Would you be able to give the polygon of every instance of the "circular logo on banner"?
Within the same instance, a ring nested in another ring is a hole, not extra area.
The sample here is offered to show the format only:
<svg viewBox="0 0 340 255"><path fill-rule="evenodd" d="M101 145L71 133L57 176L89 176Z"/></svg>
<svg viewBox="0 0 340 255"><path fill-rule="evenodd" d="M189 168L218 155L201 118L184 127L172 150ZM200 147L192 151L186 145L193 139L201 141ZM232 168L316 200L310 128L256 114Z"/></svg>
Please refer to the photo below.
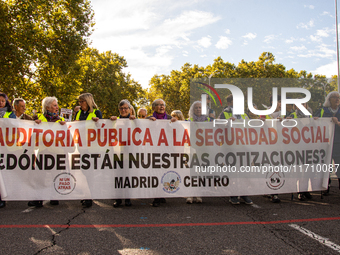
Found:
<svg viewBox="0 0 340 255"><path fill-rule="evenodd" d="M173 171L168 171L162 176L161 181L161 182L163 186L163 191L167 192L168 193L173 193L177 192L180 188L179 185L181 182L181 178L179 174L177 172Z"/></svg>
<svg viewBox="0 0 340 255"><path fill-rule="evenodd" d="M269 188L273 190L278 190L283 187L283 186L285 182L285 177L283 172L268 172L266 176L266 183Z"/></svg>
<svg viewBox="0 0 340 255"><path fill-rule="evenodd" d="M62 195L66 195L69 194L75 189L76 185L76 180L74 176L72 174L68 173L60 173L62 174L58 174L54 179L54 187L57 192Z"/></svg>

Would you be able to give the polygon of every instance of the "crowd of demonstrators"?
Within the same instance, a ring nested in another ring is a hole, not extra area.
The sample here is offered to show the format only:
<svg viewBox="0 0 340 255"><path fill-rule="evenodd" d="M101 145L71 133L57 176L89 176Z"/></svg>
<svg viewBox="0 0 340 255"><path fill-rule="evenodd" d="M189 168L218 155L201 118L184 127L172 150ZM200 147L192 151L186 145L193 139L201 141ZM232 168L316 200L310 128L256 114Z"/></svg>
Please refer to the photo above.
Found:
<svg viewBox="0 0 340 255"><path fill-rule="evenodd" d="M0 92L0 118L15 118L25 120L34 120L38 125L42 122L57 122L63 125L67 122L59 115L58 99L55 97L47 97L42 100L42 113L32 117L26 114L26 101L20 97L13 100L13 108L6 94ZM147 116L147 110L141 107L137 112L137 117L133 107L128 100L124 99L118 103L119 116L112 116L109 118L113 121L121 119L148 119L152 121L170 120L171 122L180 121L186 121L183 113L179 110L174 110L169 116L166 112L166 102L162 99L157 99L152 102L152 115ZM261 116L254 114L248 109L246 114L239 115L233 113L233 95L227 97L227 105L218 116L218 119L225 119L238 120L247 119L263 119L304 118L310 118L310 115L306 115L299 109L291 105L286 105L286 116L281 115L281 97L277 95L277 105L275 110L272 114L265 116ZM337 92L332 92L327 95L324 105L315 115L315 117L331 117L335 125L332 158L335 164L340 164L340 94ZM79 105L74 108L72 120L77 121L92 121L96 122L103 117L95 102L91 93L83 93L78 98ZM197 122L211 122L215 117L215 112L209 108L209 102L210 98L207 94L207 115L202 115L202 101L195 101L191 106L188 115L188 121ZM233 204L240 204L240 198L247 204L253 204L253 201L247 196L232 196L229 201ZM313 198L309 192L299 192L298 199L303 200ZM157 207L166 202L165 198L155 198L152 203L153 207ZM189 204L195 202L202 203L202 197L188 197L185 201ZM42 201L29 201L28 206L43 207ZM92 200L87 199L80 201L84 207L92 207ZM280 202L279 195L275 194L270 196L272 202L276 203ZM116 208L122 204L122 199L117 199L113 205ZM131 206L132 204L130 199L125 199L125 206ZM1 200L1 193L0 195L0 209L7 204ZM58 205L59 201L55 200L51 200L50 205ZM340 188L340 171L337 172ZM311 111L307 103L302 105ZM270 100L270 106L274 103L271 95ZM325 194L329 193L329 187ZM256 110L257 106L253 104Z"/></svg>

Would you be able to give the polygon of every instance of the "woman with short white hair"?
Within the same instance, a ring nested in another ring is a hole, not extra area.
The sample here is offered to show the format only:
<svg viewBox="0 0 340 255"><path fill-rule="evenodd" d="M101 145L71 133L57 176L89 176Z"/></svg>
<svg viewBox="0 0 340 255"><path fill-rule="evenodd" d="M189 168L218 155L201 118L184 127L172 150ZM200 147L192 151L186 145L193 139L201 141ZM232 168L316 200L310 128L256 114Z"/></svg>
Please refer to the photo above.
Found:
<svg viewBox="0 0 340 255"><path fill-rule="evenodd" d="M64 119L64 118L59 116L59 112L58 99L55 97L45 97L42 101L42 114L38 114L38 115L34 117L35 122L39 124L39 123L44 122L58 122L62 125L64 125L66 123Z"/></svg>
<svg viewBox="0 0 340 255"><path fill-rule="evenodd" d="M42 101L42 114L38 114L33 118L38 125L42 122L58 122L62 125L66 124L64 118L59 116L59 112L58 99L55 97L45 97ZM43 205L43 201L28 201L28 206L42 207ZM50 203L52 205L59 205L59 201L57 200L51 200Z"/></svg>

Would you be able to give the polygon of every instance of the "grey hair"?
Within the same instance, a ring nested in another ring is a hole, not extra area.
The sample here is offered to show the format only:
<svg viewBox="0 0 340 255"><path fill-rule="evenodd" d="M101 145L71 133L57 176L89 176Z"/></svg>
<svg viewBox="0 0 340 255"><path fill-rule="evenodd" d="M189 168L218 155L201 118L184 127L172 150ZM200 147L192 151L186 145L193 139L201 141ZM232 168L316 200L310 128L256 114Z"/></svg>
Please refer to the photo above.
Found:
<svg viewBox="0 0 340 255"><path fill-rule="evenodd" d="M202 105L202 102L200 101L195 101L191 106L189 110L189 114L188 112L189 118L193 118L194 112L194 108L195 104L196 104L198 103Z"/></svg>
<svg viewBox="0 0 340 255"><path fill-rule="evenodd" d="M48 112L47 111L47 107L51 105L54 101L58 102L58 99L55 97L45 97L42 101L42 113Z"/></svg>
<svg viewBox="0 0 340 255"><path fill-rule="evenodd" d="M331 106L330 99L331 97L335 95L340 96L340 94L336 91L332 91L334 92L330 92L326 97L325 101L323 105L325 107L329 107Z"/></svg>
<svg viewBox="0 0 340 255"><path fill-rule="evenodd" d="M152 108L153 110L156 105L157 101L162 100L160 101L164 101L163 102L166 107L166 104L164 100L162 99L155 99L152 103Z"/></svg>
<svg viewBox="0 0 340 255"><path fill-rule="evenodd" d="M13 106L18 106L19 104L19 102L23 102L26 103L26 101L24 99L20 98L15 98L13 101Z"/></svg>
<svg viewBox="0 0 340 255"><path fill-rule="evenodd" d="M122 107L124 104L128 104L129 109L131 109L131 107L132 107L130 103L127 99L124 99L120 101L118 105L118 107Z"/></svg>

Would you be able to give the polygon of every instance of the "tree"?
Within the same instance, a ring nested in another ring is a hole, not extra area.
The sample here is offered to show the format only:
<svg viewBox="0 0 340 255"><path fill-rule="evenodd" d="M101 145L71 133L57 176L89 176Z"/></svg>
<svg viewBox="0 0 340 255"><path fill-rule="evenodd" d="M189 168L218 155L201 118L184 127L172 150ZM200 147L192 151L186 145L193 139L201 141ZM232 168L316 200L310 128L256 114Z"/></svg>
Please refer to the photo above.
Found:
<svg viewBox="0 0 340 255"><path fill-rule="evenodd" d="M246 96L248 86L253 88L253 98L259 109L263 109L262 103L266 105L270 104L269 98L272 93L272 87L278 87L280 93L280 87L303 87L312 91L312 100L310 104L315 111L322 100L320 93L323 88L321 81L325 84L326 91L332 90L334 86L326 81L323 76L314 76L310 73L303 71L298 72L293 69L287 70L284 65L275 63L275 58L273 54L269 52L263 52L257 61L247 62L243 60L237 65L225 61L220 57L216 58L213 64L203 67L193 66L188 63L184 64L181 70L175 70L171 71L170 75L155 75L151 80L147 96L148 101L151 102L157 98L161 98L165 100L167 104L167 112L176 109L181 110L186 117L190 106L194 100L198 99L203 90L198 90L197 95L194 99L189 97L190 93L190 81L194 80L208 84L210 79L212 88L216 82L221 83L230 83L238 86ZM227 90L221 90L218 92L222 100L231 93ZM217 115L222 111L223 107L219 105L215 106ZM302 95L292 93L291 97L299 97Z"/></svg>
<svg viewBox="0 0 340 255"><path fill-rule="evenodd" d="M127 67L127 63L125 59L117 54L110 51L102 53L95 49L87 48L82 54L77 63L81 69L81 77L78 82L79 84L79 93L87 92L93 94L96 103L102 112L104 117L108 118L113 115L119 116L118 103L123 99L127 99L135 108L138 103L142 102L143 92L141 85L136 82L131 78L130 74L126 74L123 72L123 68ZM76 99L74 98L74 104Z"/></svg>
<svg viewBox="0 0 340 255"><path fill-rule="evenodd" d="M92 31L93 21L93 13L88 0L64 0L54 1L38 0L34 1L24 0L5 0L0 2L0 33L1 31L0 44L0 90L14 97L19 96L25 97L31 105L40 103L42 98L46 96L57 96L64 105L69 95L68 91L72 91L77 70L75 64L82 50L86 48L87 44L87 39Z"/></svg>
<svg viewBox="0 0 340 255"><path fill-rule="evenodd" d="M169 115L173 110L181 110L186 118L190 107L190 81L192 78L196 78L200 75L199 71L203 69L196 65L192 66L191 64L187 63L183 65L180 72L175 70L171 71L170 75L153 76L150 82L151 87L149 89L147 94L147 98L150 103L156 99L161 98L166 102L166 111ZM148 111L151 112L151 106L148 106Z"/></svg>

